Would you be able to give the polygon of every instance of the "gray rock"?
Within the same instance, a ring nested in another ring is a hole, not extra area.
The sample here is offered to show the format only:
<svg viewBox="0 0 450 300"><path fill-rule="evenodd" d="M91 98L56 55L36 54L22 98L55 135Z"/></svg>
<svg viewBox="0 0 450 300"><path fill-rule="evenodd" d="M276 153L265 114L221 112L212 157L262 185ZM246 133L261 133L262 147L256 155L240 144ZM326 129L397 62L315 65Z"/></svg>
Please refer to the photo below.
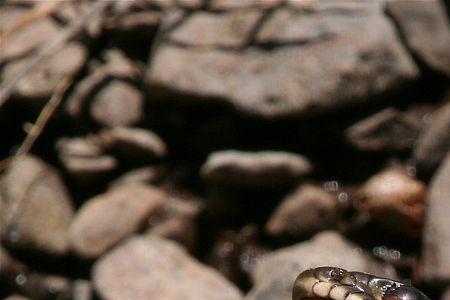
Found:
<svg viewBox="0 0 450 300"><path fill-rule="evenodd" d="M422 124L420 120L413 118L409 115L400 112L393 108L387 108L356 123L347 129L345 133L347 140L358 149L364 151L405 151L411 149L414 145L419 135Z"/></svg>
<svg viewBox="0 0 450 300"><path fill-rule="evenodd" d="M159 136L147 129L126 127L115 127L109 130L105 130L100 133L100 138L103 142L103 145L107 148L111 148L130 160L143 161L156 158L163 158L167 153L167 148L164 142Z"/></svg>
<svg viewBox="0 0 450 300"><path fill-rule="evenodd" d="M261 30L256 35L256 43L239 51L200 47L196 44L185 47L176 46L168 39L159 46L153 57L153 61L146 77L147 88L154 101L173 101L186 100L185 95L189 95L191 100L224 103L243 113L260 117L275 118L301 116L335 110L348 106L366 102L378 95L391 91L413 81L420 74L408 53L403 47L392 25L383 14L381 9L349 10L344 6L335 14L327 14L320 12L307 13L300 11L290 13L281 7L267 20L261 25ZM309 32L296 32L286 35L293 23L303 23L301 28ZM216 32L213 28L200 28L205 36L209 30ZM265 43L271 45L269 50L258 47ZM285 13L293 14L291 18L284 18Z"/></svg>
<svg viewBox="0 0 450 300"><path fill-rule="evenodd" d="M97 257L127 237L145 226L146 220L163 208L167 198L166 194L158 189L142 185L133 185L131 186L122 186L88 200L80 209L77 213L70 227L69 234L71 247L77 255L87 258L93 258Z"/></svg>
<svg viewBox="0 0 450 300"><path fill-rule="evenodd" d="M450 175L450 151L445 160L432 179L427 197L427 206L423 245L423 274L424 280L431 284L437 284L450 285L450 232Z"/></svg>
<svg viewBox="0 0 450 300"><path fill-rule="evenodd" d="M199 12L194 14L186 20L182 24L169 34L168 38L171 42L191 46L212 46L238 48L244 47L249 41L253 30L262 16L261 12L257 10L236 10L222 14L217 14L205 12Z"/></svg>
<svg viewBox="0 0 450 300"><path fill-rule="evenodd" d="M194 300L207 300L223 299L229 300L242 299L241 292L216 271L202 264L191 257L180 247L173 242L158 238L148 236L146 237L134 237L99 259L94 265L92 275L95 287L101 298L113 300L118 299L134 299L175 300L179 299Z"/></svg>
<svg viewBox="0 0 450 300"><path fill-rule="evenodd" d="M441 108L434 114L432 123L421 135L414 149L414 157L416 158L418 171L431 176L436 169L445 157L446 153L450 150L450 104L447 104Z"/></svg>
<svg viewBox="0 0 450 300"><path fill-rule="evenodd" d="M285 235L292 236L300 236L318 232L318 231L329 228L335 225L338 219L338 203L336 197L317 186L310 184L302 184L293 192L285 198L272 214L266 225L265 229L268 234L274 236L281 236Z"/></svg>
<svg viewBox="0 0 450 300"><path fill-rule="evenodd" d="M211 183L246 187L247 186L254 187L281 186L291 184L303 176L307 175L312 172L312 167L309 161L303 156L291 153L278 151L248 152L230 150L226 151L220 151L211 153L206 162L201 169L201 174L204 179Z"/></svg>
<svg viewBox="0 0 450 300"><path fill-rule="evenodd" d="M387 11L397 23L400 30L405 39L407 45L413 53L432 69L450 77L450 25L445 6L441 0L422 1L391 0L387 2Z"/></svg>
<svg viewBox="0 0 450 300"><path fill-rule="evenodd" d="M321 233L308 241L275 251L262 258L254 273L254 285L251 291L247 295L245 299L250 300L290 300L292 296L292 290L293 284L297 276L304 270L321 266L335 266L350 270L365 272L371 273L380 276L392 278L396 277L395 271L379 263L371 256L356 245L348 241L338 233L330 231Z"/></svg>
<svg viewBox="0 0 450 300"><path fill-rule="evenodd" d="M388 169L376 174L367 180L357 193L357 205L358 209L367 214L374 220L389 230L398 234L406 234L412 236L419 237L422 232L425 206L426 186L422 182L411 177L396 168Z"/></svg>
<svg viewBox="0 0 450 300"><path fill-rule="evenodd" d="M61 255L66 253L67 248L67 231L73 216L74 211L70 197L58 173L53 168L37 158L26 154L15 159L3 177L0 184L4 208L1 212L1 218L0 223L8 240L12 246L30 249L34 249L54 255Z"/></svg>

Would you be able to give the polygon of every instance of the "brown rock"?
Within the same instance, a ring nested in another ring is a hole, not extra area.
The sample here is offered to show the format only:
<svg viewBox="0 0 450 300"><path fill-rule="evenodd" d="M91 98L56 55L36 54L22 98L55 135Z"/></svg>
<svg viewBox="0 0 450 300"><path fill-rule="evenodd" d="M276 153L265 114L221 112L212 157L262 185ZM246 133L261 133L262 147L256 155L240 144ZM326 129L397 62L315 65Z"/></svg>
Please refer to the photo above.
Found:
<svg viewBox="0 0 450 300"><path fill-rule="evenodd" d="M8 296L7 297L3 299L6 300L32 300L24 296L16 294L13 294Z"/></svg>
<svg viewBox="0 0 450 300"><path fill-rule="evenodd" d="M446 153L450 150L450 104L447 104L441 108L434 114L432 124L425 130L424 130L416 144L414 151L414 157L416 158L418 171L425 174L430 175L434 172L445 157Z"/></svg>
<svg viewBox="0 0 450 300"><path fill-rule="evenodd" d="M432 179L427 197L427 205L424 234L423 247L423 274L424 280L431 284L438 285L436 284L449 285L450 283L450 217L450 151L445 160Z"/></svg>
<svg viewBox="0 0 450 300"><path fill-rule="evenodd" d="M3 62L25 56L47 41L51 40L58 34L60 29L56 22L49 18L39 18L33 22L13 33L4 45L2 45L2 50L0 56L0 62ZM16 25L26 13L23 11L18 13L16 8L9 13L6 10L5 14L14 14L14 20L8 22L8 18L2 18L2 30L6 31ZM3 29L3 19L5 22L5 29Z"/></svg>
<svg viewBox="0 0 450 300"><path fill-rule="evenodd" d="M230 300L243 299L238 289L231 284L214 270L203 265L190 256L181 248L174 243L163 239L148 236L146 237L134 237L101 258L94 264L92 276L97 291L103 299L135 299L174 300L178 299L195 300L206 300L225 299Z"/></svg>
<svg viewBox="0 0 450 300"><path fill-rule="evenodd" d="M331 194L327 192L320 187L309 184L304 184L299 186L296 190L285 198L272 214L266 225L265 229L268 234L274 236L281 236L285 235L296 236L300 236L318 232L324 229L331 228L336 224L338 217L338 203L336 198Z"/></svg>
<svg viewBox="0 0 450 300"><path fill-rule="evenodd" d="M122 186L88 200L80 209L74 219L70 228L70 244L72 249L79 255L86 258L94 258L100 255L115 245L128 236L142 228L147 220L154 214L161 210L164 205L167 196L161 190L147 186L141 185L133 185L131 186Z"/></svg>
<svg viewBox="0 0 450 300"><path fill-rule="evenodd" d="M70 197L59 175L52 167L35 157L28 155L16 158L1 180L0 189L4 202L5 208L1 213L1 226L5 228L9 243L13 246L24 248L35 249L55 255L65 254L67 249L67 231L73 215L73 209Z"/></svg>
<svg viewBox="0 0 450 300"><path fill-rule="evenodd" d="M218 14L205 12L199 12L194 14L186 20L182 24L169 34L168 39L172 42L192 46L216 46L223 47L240 48L244 46L249 42L250 36L258 21L262 16L261 12L254 10L236 10L222 14Z"/></svg>
<svg viewBox="0 0 450 300"><path fill-rule="evenodd" d="M112 148L123 156L131 160L144 161L149 159L160 158L164 157L167 153L167 149L165 144L159 136L149 130L140 128L120 127L115 127L111 129L101 132L100 137L107 148Z"/></svg>
<svg viewBox="0 0 450 300"><path fill-rule="evenodd" d="M166 171L163 167L158 167L152 166L150 167L145 167L131 170L125 173L118 178L111 182L109 186L112 187L117 187L121 185L144 184L155 184L159 182L165 177Z"/></svg>
<svg viewBox="0 0 450 300"><path fill-rule="evenodd" d="M32 102L46 100L53 94L58 84L66 77L76 73L84 66L87 55L86 49L80 44L75 42L68 44L47 59L45 63L40 64L33 72L21 79L16 88L14 96L22 100L26 100ZM30 64L31 60L36 58L33 56L27 56L26 58L6 64L3 74L5 81L10 80Z"/></svg>
<svg viewBox="0 0 450 300"><path fill-rule="evenodd" d="M85 138L61 138L56 143L56 148L61 162L69 174L80 184L94 184L98 179L103 178L109 175L117 168L118 162L114 157L108 155L104 155L104 150L94 137L89 137Z"/></svg>
<svg viewBox="0 0 450 300"><path fill-rule="evenodd" d="M422 232L426 188L423 183L410 177L399 170L395 169L388 169L371 177L358 192L358 206L360 210L366 213L375 220L392 231L402 234L406 234L414 236L420 236Z"/></svg>
<svg viewBox="0 0 450 300"><path fill-rule="evenodd" d="M194 250L197 240L197 220L201 210L200 203L196 203L192 201L185 201L180 199L172 198L166 202L163 208L158 215L152 216L149 220L150 227L146 233L175 241L184 246L190 250Z"/></svg>
<svg viewBox="0 0 450 300"><path fill-rule="evenodd" d="M263 23L256 39L258 43L269 43L270 51L256 47L247 47L239 51L199 47L200 42L181 48L169 42L162 43L154 54L152 63L146 78L147 88L153 101L186 101L185 95L189 95L191 100L223 103L231 106L240 112L250 115L269 118L296 117L340 109L350 105L364 103L377 96L396 89L418 78L419 71L402 45L392 25L384 15L380 4L378 9L371 8L367 11L353 10L342 7L338 14L308 13L299 12L292 17L275 22L270 20L285 11L280 7L271 18ZM294 22L305 26L295 27L308 32L293 33L286 38L284 33ZM273 38L268 35L261 37L263 31L269 31L275 34ZM282 24L272 27L273 22ZM194 13L189 18L194 18L198 13ZM220 31L211 29L216 34Z"/></svg>
<svg viewBox="0 0 450 300"><path fill-rule="evenodd" d="M245 1L235 0L211 0L208 5L208 8L215 10L226 10L235 9L254 8L252 7L259 8L271 8L276 6L280 4L282 0L249 0Z"/></svg>
<svg viewBox="0 0 450 300"><path fill-rule="evenodd" d="M254 275L254 285L250 292L247 294L246 299L251 300L268 300L272 299L283 300L290 300L291 298L293 284L297 276L304 270L321 266L335 266L350 270L355 270L374 274L379 276L392 278L396 277L394 270L381 264L367 253L357 246L348 241L338 233L330 231L321 233L317 235L311 240L288 247L277 250L263 257L256 269Z"/></svg>
<svg viewBox="0 0 450 300"><path fill-rule="evenodd" d="M219 184L239 186L253 186L260 187L281 186L291 184L303 176L307 175L312 172L312 167L309 161L303 156L291 153L271 151L259 152L246 152L229 150L227 151L219 151L211 154L201 169L201 174L204 179L209 182Z"/></svg>
<svg viewBox="0 0 450 300"><path fill-rule="evenodd" d="M143 110L142 112L144 101L143 96L138 89L124 81L114 80L105 85L93 98L90 109L90 113L93 119L100 125L109 127L133 125L141 121L143 117Z"/></svg>
<svg viewBox="0 0 450 300"><path fill-rule="evenodd" d="M358 149L365 151L405 151L411 149L417 140L421 126L420 120L415 119L408 115L400 112L393 108L387 108L358 122L347 129L346 134L347 140Z"/></svg>
<svg viewBox="0 0 450 300"><path fill-rule="evenodd" d="M405 39L407 45L414 54L416 55L432 69L450 77L450 33L449 20L444 3L440 0L422 1L391 0L387 2L387 11L397 24Z"/></svg>

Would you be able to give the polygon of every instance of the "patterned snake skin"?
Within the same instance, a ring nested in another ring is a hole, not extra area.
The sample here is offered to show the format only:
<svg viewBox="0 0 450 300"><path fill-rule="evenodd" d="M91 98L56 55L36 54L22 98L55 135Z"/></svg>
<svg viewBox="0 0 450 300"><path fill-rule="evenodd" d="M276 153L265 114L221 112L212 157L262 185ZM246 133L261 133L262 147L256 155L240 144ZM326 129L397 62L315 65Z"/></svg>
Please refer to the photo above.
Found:
<svg viewBox="0 0 450 300"><path fill-rule="evenodd" d="M321 267L313 269L307 270L299 275L294 283L292 300L315 299L354 300L431 300L427 296L417 289L407 284L389 279L377 277L366 273L356 272L350 272L340 268L334 267Z"/></svg>

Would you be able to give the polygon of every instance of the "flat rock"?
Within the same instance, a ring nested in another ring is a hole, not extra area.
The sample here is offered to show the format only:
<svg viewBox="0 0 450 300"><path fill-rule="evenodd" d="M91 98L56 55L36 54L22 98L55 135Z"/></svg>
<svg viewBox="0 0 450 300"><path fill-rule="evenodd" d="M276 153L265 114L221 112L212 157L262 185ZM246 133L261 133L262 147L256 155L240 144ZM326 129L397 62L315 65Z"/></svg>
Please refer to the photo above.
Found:
<svg viewBox="0 0 450 300"><path fill-rule="evenodd" d="M372 176L360 189L357 193L358 202L357 207L383 226L394 232L401 234L406 234L417 237L421 235L422 231L425 206L426 186L422 182L411 177L399 170L392 168L383 171Z"/></svg>
<svg viewBox="0 0 450 300"><path fill-rule="evenodd" d="M277 250L263 257L256 269L254 275L254 285L251 291L246 296L246 300L291 300L293 283L298 275L304 270L321 266L333 266L340 267L345 269L370 273L380 276L391 278L396 278L395 271L391 268L386 267L378 262L368 253L362 250L356 245L350 242L337 232L330 231L318 234L310 240L285 248Z"/></svg>
<svg viewBox="0 0 450 300"><path fill-rule="evenodd" d="M45 63L40 64L34 71L23 77L17 85L14 95L17 99L33 102L47 100L54 92L58 84L66 77L76 73L84 66L87 58L87 52L84 46L79 43L72 42L67 44L66 46L59 50L48 58ZM19 72L26 68L35 57L33 54L20 60L14 61L6 65L3 74L4 81L10 80Z"/></svg>
<svg viewBox="0 0 450 300"><path fill-rule="evenodd" d="M220 151L211 153L206 162L201 169L201 175L207 182L227 185L264 187L269 186L281 186L291 184L303 176L308 175L312 170L311 163L303 156L291 153L278 151L248 152L230 150L226 151Z"/></svg>
<svg viewBox="0 0 450 300"><path fill-rule="evenodd" d="M184 20L183 24L169 34L168 39L174 43L192 46L212 46L223 47L240 48L246 45L249 41L252 32L258 21L262 16L261 12L257 10L237 10L221 14L205 12L200 12L196 13Z"/></svg>
<svg viewBox="0 0 450 300"><path fill-rule="evenodd" d="M11 246L36 250L55 255L65 254L67 249L67 231L74 213L71 199L62 180L56 170L36 157L25 155L15 159L1 180L0 189L5 208L1 212L1 225L6 230L5 234Z"/></svg>
<svg viewBox="0 0 450 300"><path fill-rule="evenodd" d="M445 160L432 179L427 197L427 205L425 226L424 230L423 251L423 276L425 280L431 284L437 284L450 285L450 232L450 175L450 151Z"/></svg>
<svg viewBox="0 0 450 300"><path fill-rule="evenodd" d="M411 149L414 145L419 135L421 124L420 120L414 118L393 108L387 108L358 122L348 128L345 133L347 139L351 145L360 150L365 151L406 151Z"/></svg>
<svg viewBox="0 0 450 300"><path fill-rule="evenodd" d="M99 259L94 265L92 275L95 287L101 298L113 300L118 299L134 299L175 300L179 299L194 300L207 300L224 299L228 300L243 299L238 289L229 282L216 271L202 264L191 257L180 247L173 242L159 238L147 236L148 237L134 237Z"/></svg>
<svg viewBox="0 0 450 300"><path fill-rule="evenodd" d="M397 24L399 29L404 37L407 45L411 51L432 69L445 75L450 78L450 24L444 3L440 0L423 1L391 0L387 2L387 11Z"/></svg>
<svg viewBox="0 0 450 300"><path fill-rule="evenodd" d="M69 231L71 248L80 256L86 258L94 258L102 254L128 236L141 229L149 218L163 207L167 197L165 193L158 189L142 185L134 185L130 186L122 186L90 199L84 204L77 213L70 227Z"/></svg>
<svg viewBox="0 0 450 300"><path fill-rule="evenodd" d="M149 130L141 128L121 127L115 127L109 130L105 130L100 133L100 137L103 141L103 144L108 148L119 153L130 160L144 161L149 159L162 158L167 154L167 148L163 140L156 134Z"/></svg>
<svg viewBox="0 0 450 300"><path fill-rule="evenodd" d="M22 57L30 53L45 42L54 38L59 33L60 29L56 21L54 21L50 18L39 18L34 21L13 33L2 47L2 50L0 56L0 61L3 62ZM19 10L15 8L14 9L10 9L4 12L4 16L0 16L2 19L2 30L7 30L13 28L22 17L25 17L26 13L23 9L19 13ZM9 19L7 15L11 15L15 18L13 20ZM5 22L5 29L3 29L3 19Z"/></svg>
<svg viewBox="0 0 450 300"><path fill-rule="evenodd" d="M315 233L321 230L329 228L335 225L338 219L338 203L336 197L319 186L308 184L303 184L298 187L281 202L272 214L267 223L265 229L268 234L274 236L303 236L308 234Z"/></svg>
<svg viewBox="0 0 450 300"><path fill-rule="evenodd" d="M446 104L435 113L431 125L423 131L414 149L414 157L416 158L418 171L425 174L430 175L434 172L444 158L446 154L450 149L450 104Z"/></svg>
<svg viewBox="0 0 450 300"><path fill-rule="evenodd" d="M352 105L364 103L413 81L418 77L419 72L408 52L404 49L394 28L380 8L376 9L370 2L366 10L347 9L344 4L340 10L335 8L333 13L324 13L320 10L309 12L296 11L292 12L282 7L277 9L262 25L251 44L238 51L205 47L198 43L181 47L169 39L172 32L167 33L167 40L159 45L146 76L147 88L153 101L168 101L175 103L189 99L196 102L201 101L226 104L244 114L267 118L297 117L341 109ZM302 24L294 27L301 32L291 31L292 24ZM188 18L195 18L196 12ZM285 14L292 15L286 19ZM213 32L218 35L219 29Z"/></svg>

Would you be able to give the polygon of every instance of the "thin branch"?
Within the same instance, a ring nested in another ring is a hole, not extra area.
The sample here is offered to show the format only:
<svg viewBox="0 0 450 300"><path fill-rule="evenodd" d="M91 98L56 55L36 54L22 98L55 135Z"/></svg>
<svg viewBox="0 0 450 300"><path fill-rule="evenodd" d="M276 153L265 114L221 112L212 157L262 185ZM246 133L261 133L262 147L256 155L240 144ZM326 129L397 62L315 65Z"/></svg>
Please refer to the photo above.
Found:
<svg viewBox="0 0 450 300"><path fill-rule="evenodd" d="M86 25L91 19L104 11L110 5L110 0L103 0L95 3L88 13L81 17L76 19L62 30L63 31L48 43L45 43L40 49L32 61L20 72L10 80L4 83L0 88L0 108L10 97L13 93L18 83L24 77L34 70L48 57L57 50L61 48L64 44L83 30Z"/></svg>

